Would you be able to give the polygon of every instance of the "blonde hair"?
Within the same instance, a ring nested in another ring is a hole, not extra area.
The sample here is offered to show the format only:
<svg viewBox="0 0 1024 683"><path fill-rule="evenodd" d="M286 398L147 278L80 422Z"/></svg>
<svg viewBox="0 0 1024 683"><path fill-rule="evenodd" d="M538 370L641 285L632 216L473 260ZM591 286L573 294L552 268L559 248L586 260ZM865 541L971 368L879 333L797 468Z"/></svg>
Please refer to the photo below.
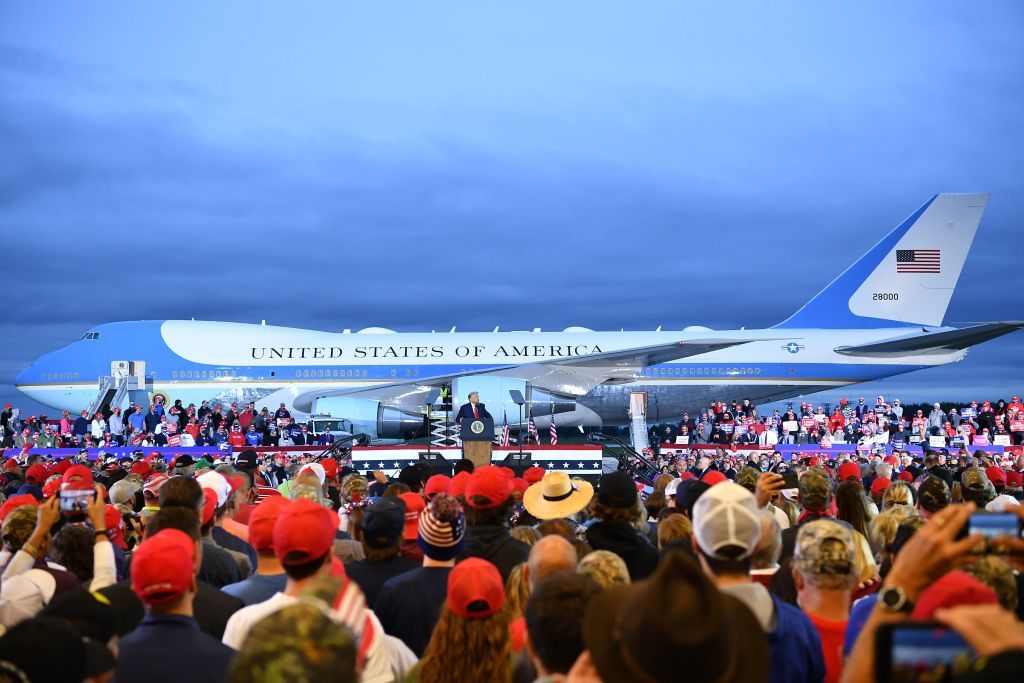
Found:
<svg viewBox="0 0 1024 683"><path fill-rule="evenodd" d="M914 498L909 486L903 482L894 482L886 490L882 498L882 506L883 510L887 510L897 506L914 506Z"/></svg>
<svg viewBox="0 0 1024 683"><path fill-rule="evenodd" d="M915 515L914 509L908 506L898 505L882 512L872 520L869 526L869 542L877 563L880 563L883 555L894 539L899 525L905 520Z"/></svg>
<svg viewBox="0 0 1024 683"><path fill-rule="evenodd" d="M507 607L503 607L496 615L481 619L464 619L455 614L445 605L422 658L419 663L420 669L419 682L424 683L447 683L451 681L485 681L497 683L507 683L511 682L512 666L511 647L509 631L510 618Z"/></svg>
<svg viewBox="0 0 1024 683"><path fill-rule="evenodd" d="M510 614L510 619L514 620L523 616L525 607L530 595L530 588L527 578L526 563L521 563L512 568L505 585L506 604Z"/></svg>
<svg viewBox="0 0 1024 683"><path fill-rule="evenodd" d="M518 525L511 528L509 531L510 536L532 547L538 541L542 538L541 533L531 526Z"/></svg>

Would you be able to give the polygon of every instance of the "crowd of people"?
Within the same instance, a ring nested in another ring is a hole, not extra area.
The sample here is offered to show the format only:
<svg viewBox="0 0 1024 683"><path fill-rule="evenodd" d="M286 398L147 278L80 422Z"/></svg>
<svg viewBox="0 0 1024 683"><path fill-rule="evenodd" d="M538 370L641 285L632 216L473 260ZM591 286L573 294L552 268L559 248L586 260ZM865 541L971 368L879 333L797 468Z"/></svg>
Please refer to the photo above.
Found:
<svg viewBox="0 0 1024 683"><path fill-rule="evenodd" d="M119 446L160 447L182 447L213 446L236 449L247 447L275 447L334 444L335 438L329 430L316 435L310 432L307 424L297 422L283 403L272 413L267 407L257 410L254 403L222 405L218 402L203 401L199 406L192 404L185 407L179 399L168 407L160 394L147 406L129 402L127 409L102 407L94 413L84 410L74 417L66 410L58 420L50 420L45 414L22 417L20 410L7 403L0 413L0 444L5 448L101 448Z"/></svg>
<svg viewBox="0 0 1024 683"><path fill-rule="evenodd" d="M0 681L249 681L595 682L674 681L870 682L877 679L879 633L898 625L937 622L963 638L971 652L949 662L917 662L909 680L1017 681L1024 666L1024 603L1019 599L1024 543L1019 534L978 535L977 514L1004 514L1024 525L1024 459L984 451L858 452L785 461L779 453L743 456L725 448L680 456L647 488L620 470L593 482L537 467L520 470L459 460L446 474L421 461L396 473L359 472L331 457L292 451L261 455L245 446L231 453L171 458L139 449L127 457L61 457L26 449L2 463L0 517Z"/></svg>
<svg viewBox="0 0 1024 683"><path fill-rule="evenodd" d="M730 444L771 446L777 444L855 444L865 446L884 444L937 446L937 438L947 447L1006 445L1024 445L1024 403L1015 395L1009 400L973 402L961 406L934 404L906 411L898 398L889 402L880 394L872 405L861 396L856 403L844 398L834 407L805 402L784 411L776 409L771 415L761 416L749 399L730 403L712 401L707 410L694 417L685 412L678 424L665 425L654 430L652 437L674 443Z"/></svg>

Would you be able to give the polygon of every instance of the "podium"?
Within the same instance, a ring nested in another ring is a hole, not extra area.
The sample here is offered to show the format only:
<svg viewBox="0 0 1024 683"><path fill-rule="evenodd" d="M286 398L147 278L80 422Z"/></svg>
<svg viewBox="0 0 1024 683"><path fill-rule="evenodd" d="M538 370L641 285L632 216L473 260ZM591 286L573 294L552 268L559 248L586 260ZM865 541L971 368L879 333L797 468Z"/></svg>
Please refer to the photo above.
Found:
<svg viewBox="0 0 1024 683"><path fill-rule="evenodd" d="M494 435L494 424L492 419L486 418L476 418L474 419L464 419L461 424L460 431L460 438L463 444L463 457L471 461L475 468L491 464L491 457Z"/></svg>

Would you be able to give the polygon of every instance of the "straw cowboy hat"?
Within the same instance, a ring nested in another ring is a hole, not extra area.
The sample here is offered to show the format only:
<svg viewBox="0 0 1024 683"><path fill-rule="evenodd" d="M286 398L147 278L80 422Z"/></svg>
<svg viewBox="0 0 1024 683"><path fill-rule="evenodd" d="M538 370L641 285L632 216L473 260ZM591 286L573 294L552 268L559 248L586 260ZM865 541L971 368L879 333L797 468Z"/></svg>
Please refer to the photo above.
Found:
<svg viewBox="0 0 1024 683"><path fill-rule="evenodd" d="M570 516L582 510L591 500L594 492L593 485L583 479L571 479L566 472L549 472L544 475L541 481L529 487L523 495L523 504L527 511L537 519L556 519Z"/></svg>

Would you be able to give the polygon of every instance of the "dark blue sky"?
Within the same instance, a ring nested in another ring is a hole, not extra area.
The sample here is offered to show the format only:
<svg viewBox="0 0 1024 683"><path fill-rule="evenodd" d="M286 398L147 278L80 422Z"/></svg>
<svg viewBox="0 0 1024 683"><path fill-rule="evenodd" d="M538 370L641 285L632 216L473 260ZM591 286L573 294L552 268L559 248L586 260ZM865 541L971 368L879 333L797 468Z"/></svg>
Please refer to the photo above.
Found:
<svg viewBox="0 0 1024 683"><path fill-rule="evenodd" d="M0 4L0 237L3 249L4 316L0 317L0 400L21 399L11 385L18 370L97 323L127 319L196 318L270 323L336 330L379 324L401 330L587 326L598 328L759 327L783 320L935 191L989 191L993 194L946 321L1023 319L1020 216L1024 215L1024 40L1024 4L1016 2L717 3L714 8L671 2L627 6L620 3L403 3L401 7L327 1L267 7L245 2L97 3L9 1ZM884 383L906 397L1000 395L1024 389L1024 333L973 350L964 363Z"/></svg>

